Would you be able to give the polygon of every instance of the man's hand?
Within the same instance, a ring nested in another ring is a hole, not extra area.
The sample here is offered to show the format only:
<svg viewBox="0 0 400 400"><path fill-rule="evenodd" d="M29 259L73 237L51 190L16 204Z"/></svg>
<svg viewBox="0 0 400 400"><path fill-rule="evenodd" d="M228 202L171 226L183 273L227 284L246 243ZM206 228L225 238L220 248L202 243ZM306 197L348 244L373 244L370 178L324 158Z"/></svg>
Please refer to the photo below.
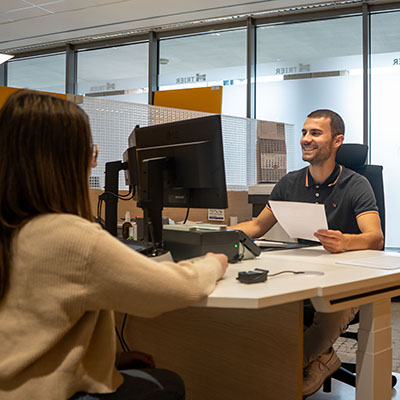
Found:
<svg viewBox="0 0 400 400"><path fill-rule="evenodd" d="M315 237L320 240L321 243L326 250L331 253L339 253L348 250L347 242L348 238L341 232L337 230L329 230L321 229L314 233Z"/></svg>

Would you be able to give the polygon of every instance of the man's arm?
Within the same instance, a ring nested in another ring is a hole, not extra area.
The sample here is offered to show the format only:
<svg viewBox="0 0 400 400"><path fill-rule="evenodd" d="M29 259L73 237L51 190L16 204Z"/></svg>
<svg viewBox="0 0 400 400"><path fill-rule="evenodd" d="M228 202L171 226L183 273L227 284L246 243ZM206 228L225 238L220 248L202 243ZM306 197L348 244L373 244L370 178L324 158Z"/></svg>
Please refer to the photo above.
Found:
<svg viewBox="0 0 400 400"><path fill-rule="evenodd" d="M321 242L321 243L326 250L332 253L337 253L350 250L362 250L366 249L381 250L383 249L383 236L381 228L379 213L375 212L369 212L357 216L357 223L361 233L359 234L343 234L342 232L335 230L319 230L314 234Z"/></svg>
<svg viewBox="0 0 400 400"><path fill-rule="evenodd" d="M254 220L248 221L235 225L228 227L231 229L235 229L243 231L247 235L252 238L256 238L261 236L271 229L277 221L273 214L271 210L266 206L260 214Z"/></svg>

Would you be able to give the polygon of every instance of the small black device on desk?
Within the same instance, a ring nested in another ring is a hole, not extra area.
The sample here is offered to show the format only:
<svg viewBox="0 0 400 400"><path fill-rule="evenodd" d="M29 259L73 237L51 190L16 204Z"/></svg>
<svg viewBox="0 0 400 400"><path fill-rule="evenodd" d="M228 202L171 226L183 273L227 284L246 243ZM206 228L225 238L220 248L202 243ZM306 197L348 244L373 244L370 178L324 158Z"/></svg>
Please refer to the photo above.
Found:
<svg viewBox="0 0 400 400"><path fill-rule="evenodd" d="M267 279L269 270L264 270L257 269L259 270L249 271L242 271L238 273L238 277L236 278L239 282L247 284L251 284L265 282Z"/></svg>
<svg viewBox="0 0 400 400"><path fill-rule="evenodd" d="M238 234L239 241L243 247L245 252L246 250L255 256L261 255L260 254L262 250L259 246L242 231L240 230L235 230Z"/></svg>
<svg viewBox="0 0 400 400"><path fill-rule="evenodd" d="M208 252L223 253L227 255L229 263L235 263L244 259L253 258L261 253L261 249L246 235L242 231L236 230L230 230L223 226L200 225L178 226L168 225L164 227L163 233L164 243L164 249L170 251L175 261L179 261L204 255Z"/></svg>

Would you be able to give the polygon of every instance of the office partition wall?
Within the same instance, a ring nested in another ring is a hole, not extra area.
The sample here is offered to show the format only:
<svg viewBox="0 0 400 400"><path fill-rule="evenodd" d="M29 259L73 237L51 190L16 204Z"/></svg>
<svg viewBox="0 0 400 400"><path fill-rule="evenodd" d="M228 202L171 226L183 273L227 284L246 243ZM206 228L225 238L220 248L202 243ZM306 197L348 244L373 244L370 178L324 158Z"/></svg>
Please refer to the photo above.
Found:
<svg viewBox="0 0 400 400"><path fill-rule="evenodd" d="M128 138L136 124L142 127L152 125L202 117L212 114L201 112L176 109L156 106L111 100L105 98L83 97L81 106L89 116L94 142L99 146L98 167L91 169L90 184L92 189L100 189L104 188L104 171L106 162L122 160L122 155L128 146ZM223 147L227 186L231 190L246 190L249 185L256 183L257 137L257 131L265 130L265 126L259 124L257 120L223 115L221 119L223 139ZM293 148L293 138L290 127L285 125L287 149ZM118 187L122 190L128 189L121 173Z"/></svg>

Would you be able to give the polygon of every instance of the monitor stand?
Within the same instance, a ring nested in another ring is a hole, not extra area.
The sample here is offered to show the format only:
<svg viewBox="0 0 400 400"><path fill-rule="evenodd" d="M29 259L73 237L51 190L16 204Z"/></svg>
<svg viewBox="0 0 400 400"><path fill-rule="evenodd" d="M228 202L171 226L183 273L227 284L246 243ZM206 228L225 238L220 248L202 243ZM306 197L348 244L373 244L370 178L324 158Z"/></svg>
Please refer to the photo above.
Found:
<svg viewBox="0 0 400 400"><path fill-rule="evenodd" d="M163 189L163 182L164 172L167 162L167 157L159 157L146 160L144 160L143 165L142 185L140 185L140 199L138 202L138 206L143 209L143 221L144 233L143 250L142 252L148 256L159 256L165 253L163 248L162 231ZM98 197L105 202L105 229L114 236L117 237L117 218L118 196L118 189L119 171L128 169L128 163L120 161L106 162L105 173L105 191Z"/></svg>
<svg viewBox="0 0 400 400"><path fill-rule="evenodd" d="M117 218L118 198L118 194L119 172L122 170L126 170L128 167L127 163L123 163L122 161L113 161L111 162L107 162L105 166L105 191L99 197L99 199L105 201L105 229L112 235L116 237L117 235Z"/></svg>
<svg viewBox="0 0 400 400"><path fill-rule="evenodd" d="M164 171L166 167L168 159L165 157L158 157L154 158L143 160L140 189L140 194L138 204L139 207L143 209L144 223L144 238L145 242L152 243L155 255L159 255L163 253L162 224L162 219L164 184Z"/></svg>

